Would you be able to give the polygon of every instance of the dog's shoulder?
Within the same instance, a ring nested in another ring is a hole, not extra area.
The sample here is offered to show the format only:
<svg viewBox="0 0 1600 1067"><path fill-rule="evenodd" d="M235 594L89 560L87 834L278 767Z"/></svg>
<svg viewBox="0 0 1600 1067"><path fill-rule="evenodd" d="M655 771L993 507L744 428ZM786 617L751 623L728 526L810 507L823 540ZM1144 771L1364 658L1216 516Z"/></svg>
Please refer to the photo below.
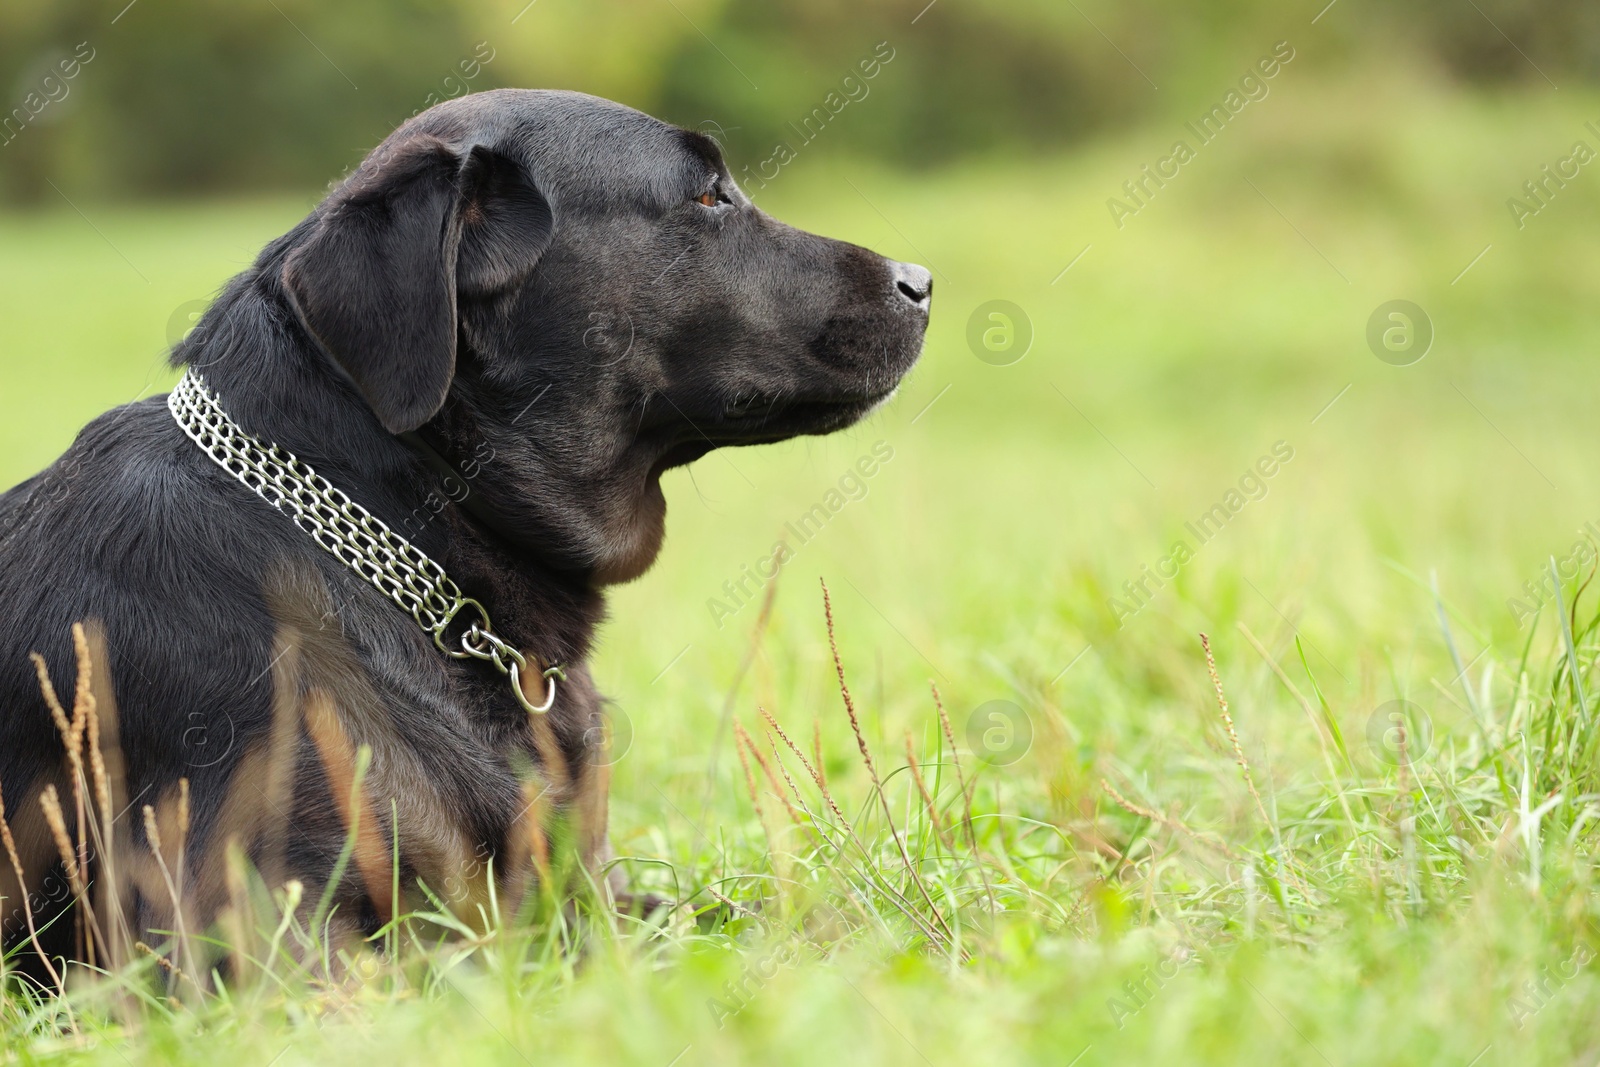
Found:
<svg viewBox="0 0 1600 1067"><path fill-rule="evenodd" d="M218 468L185 437L166 410L164 398L154 398L112 410L89 423L55 464L0 498L0 656L0 737L15 743L48 727L29 653L41 654L59 684L68 684L76 668L71 635L73 623L96 622L104 628L110 669L132 733L165 729L133 709L164 708L161 718L182 717L189 706L218 697L213 679L248 677L265 663L273 634L270 620L260 606L259 558L278 541L284 553L317 552L292 528Z"/></svg>
<svg viewBox="0 0 1600 1067"><path fill-rule="evenodd" d="M166 410L164 398L154 398L114 409L90 422L55 464L7 494L0 503L0 594L23 611L8 611L8 622L23 622L45 610L79 619L103 613L120 594L151 604L196 593L183 579L199 571L210 575L206 585L214 596L228 594L227 581L241 570L243 560L276 540L291 548L295 540L269 520L276 517L187 440Z"/></svg>

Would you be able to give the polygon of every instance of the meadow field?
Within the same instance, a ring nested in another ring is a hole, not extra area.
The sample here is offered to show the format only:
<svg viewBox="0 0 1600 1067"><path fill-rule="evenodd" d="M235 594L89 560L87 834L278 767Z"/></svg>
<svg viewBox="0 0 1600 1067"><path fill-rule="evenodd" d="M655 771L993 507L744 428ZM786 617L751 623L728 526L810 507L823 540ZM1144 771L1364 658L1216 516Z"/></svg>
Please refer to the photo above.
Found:
<svg viewBox="0 0 1600 1067"><path fill-rule="evenodd" d="M846 434L713 455L668 477L668 543L653 572L615 593L595 675L615 703L613 841L633 882L682 903L655 927L481 916L445 939L442 916L415 918L397 957L368 956L339 984L313 982L286 963L252 986L114 1007L134 975L83 984L64 1005L9 992L0 1009L8 1063L230 1063L987 1064L1592 1064L1600 1059L1600 906L1594 872L1600 785L1595 568L1600 531L1600 177L1583 168L1519 220L1506 203L1594 134L1600 99L1577 86L1520 97L1444 93L1398 69L1337 85L1285 78L1119 222L1106 204L1185 133L1159 123L1102 137L1067 155L1006 156L912 174L821 153L786 168L757 199L785 220L931 266L937 283L925 358L892 404ZM93 414L172 384L164 351L186 316L316 201L303 198L128 205L82 201L0 218L0 485L47 466ZM1396 299L1422 308L1390 345L1369 346L1369 321ZM822 599L825 580L857 729L841 695Z"/></svg>

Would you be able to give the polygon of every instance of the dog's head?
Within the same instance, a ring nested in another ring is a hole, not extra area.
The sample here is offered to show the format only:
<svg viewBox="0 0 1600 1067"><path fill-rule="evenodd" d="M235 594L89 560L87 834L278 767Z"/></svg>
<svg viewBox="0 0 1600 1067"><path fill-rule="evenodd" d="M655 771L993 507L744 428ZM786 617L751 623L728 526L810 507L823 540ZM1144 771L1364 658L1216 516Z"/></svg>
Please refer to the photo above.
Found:
<svg viewBox="0 0 1600 1067"><path fill-rule="evenodd" d="M786 226L756 208L732 180L715 141L613 103L575 93L502 90L443 103L401 127L329 196L284 262L282 281L299 318L392 434L428 425L446 440L515 540L559 566L590 570L602 582L631 579L649 566L660 546L665 508L659 476L720 446L753 444L833 431L857 421L892 393L919 354L929 312L932 278L926 269Z"/></svg>

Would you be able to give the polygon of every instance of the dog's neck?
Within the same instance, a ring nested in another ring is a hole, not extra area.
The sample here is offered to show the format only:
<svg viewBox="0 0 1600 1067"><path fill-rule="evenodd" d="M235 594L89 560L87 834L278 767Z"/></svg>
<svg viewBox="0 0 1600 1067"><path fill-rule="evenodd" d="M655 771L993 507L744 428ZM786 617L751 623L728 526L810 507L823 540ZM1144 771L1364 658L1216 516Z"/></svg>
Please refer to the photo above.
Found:
<svg viewBox="0 0 1600 1067"><path fill-rule="evenodd" d="M445 568L462 589L487 607L503 637L551 662L578 663L586 656L604 607L588 573L556 568L523 546L515 547L441 490L440 477L414 449L386 431L360 395L303 328L277 290L270 252L258 269L235 280L173 356L203 377L230 416L247 432L289 450ZM466 458L445 453L444 462L459 469Z"/></svg>
<svg viewBox="0 0 1600 1067"><path fill-rule="evenodd" d="M482 527L505 543L515 546L520 539L507 520L473 484L482 466L482 457L470 456L462 459L446 439L433 427L425 425L415 430L397 436L436 480L436 497L442 506L444 500L452 501Z"/></svg>

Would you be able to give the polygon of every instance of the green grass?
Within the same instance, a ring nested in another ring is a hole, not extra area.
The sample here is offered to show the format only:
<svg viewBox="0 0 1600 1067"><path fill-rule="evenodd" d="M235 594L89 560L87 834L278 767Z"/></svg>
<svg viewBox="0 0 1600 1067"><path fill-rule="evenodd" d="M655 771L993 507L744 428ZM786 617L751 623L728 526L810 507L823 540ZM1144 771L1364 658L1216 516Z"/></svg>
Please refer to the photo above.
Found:
<svg viewBox="0 0 1600 1067"><path fill-rule="evenodd" d="M1600 1053L1600 980L1587 964L1532 998L1522 987L1597 951L1595 595L1577 606L1572 644L1589 707L1577 706L1552 605L1529 633L1506 603L1600 516L1600 365L1591 356L1600 320L1600 177L1585 172L1519 233L1503 204L1543 164L1564 155L1600 101L1572 92L1513 100L1439 96L1422 83L1315 84L1283 81L1119 231L1104 203L1180 131L1139 129L1058 160L993 163L924 176L877 172L819 153L787 169L762 202L790 221L931 264L939 273L927 357L896 402L864 427L830 438L715 456L669 478L669 541L656 570L616 595L595 671L634 729L616 769L612 835L636 882L691 902L658 937L585 933L581 956L556 950L565 934L549 922L403 959L357 989L271 988L180 1008L152 1004L135 1025L100 1021L86 990L82 1037L6 1008L8 1054L20 1062L318 1062L831 1063L1592 1063ZM171 311L209 292L305 210L301 202L113 207L0 220L6 392L0 400L0 482L44 466L94 412L171 381L159 364ZM760 705L806 748L818 727L831 788L862 844L855 847L791 758L809 817L796 827L762 784L766 825L753 810L724 709L761 740ZM753 602L719 624L708 605L880 440L894 455L782 571L765 631ZM1124 626L1109 604L1280 440L1294 458ZM842 706L822 620L818 577L830 582L843 659L897 828L956 945L941 936L887 829ZM1362 338L1372 309L1399 296L1426 307L1438 332L1427 359L1403 369L1376 360ZM967 315L996 297L1024 307L1036 337L1022 362L994 368L967 350ZM1033 741L1017 763L980 767L970 754L969 718L993 699L1023 708ZM1402 769L1367 739L1374 715L1403 698L1431 723L1431 744ZM976 852L963 843L962 803L928 690L942 690L974 789ZM1219 716L1197 633L1209 633L1259 808ZM950 823L939 841L904 769L907 730ZM747 1006L719 1023L729 982L745 982ZM1101 779L1158 820L1119 807Z"/></svg>

